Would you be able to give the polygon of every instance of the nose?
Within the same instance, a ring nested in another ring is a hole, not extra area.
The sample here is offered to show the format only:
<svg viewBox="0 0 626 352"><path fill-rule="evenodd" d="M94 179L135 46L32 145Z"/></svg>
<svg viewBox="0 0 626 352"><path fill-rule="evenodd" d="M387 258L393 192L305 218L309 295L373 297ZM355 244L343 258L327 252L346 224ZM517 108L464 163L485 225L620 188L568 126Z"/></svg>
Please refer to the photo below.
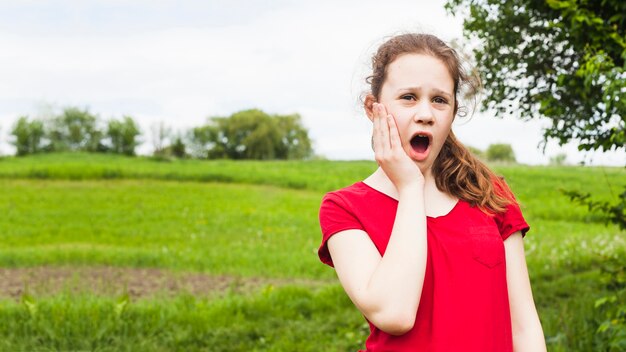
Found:
<svg viewBox="0 0 626 352"><path fill-rule="evenodd" d="M413 119L415 123L421 124L432 125L434 122L434 115L431 104L427 101L421 103L416 105Z"/></svg>

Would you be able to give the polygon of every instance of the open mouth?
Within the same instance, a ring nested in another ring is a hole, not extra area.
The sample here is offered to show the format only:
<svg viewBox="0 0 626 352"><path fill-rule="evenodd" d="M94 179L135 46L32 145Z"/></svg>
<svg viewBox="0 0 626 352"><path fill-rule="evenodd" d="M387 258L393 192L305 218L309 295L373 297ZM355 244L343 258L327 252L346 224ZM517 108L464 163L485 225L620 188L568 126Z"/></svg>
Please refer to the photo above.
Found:
<svg viewBox="0 0 626 352"><path fill-rule="evenodd" d="M421 154L425 153L428 149L430 144L430 136L426 134L421 134L419 133L417 134L411 138L410 143L412 148L416 153Z"/></svg>

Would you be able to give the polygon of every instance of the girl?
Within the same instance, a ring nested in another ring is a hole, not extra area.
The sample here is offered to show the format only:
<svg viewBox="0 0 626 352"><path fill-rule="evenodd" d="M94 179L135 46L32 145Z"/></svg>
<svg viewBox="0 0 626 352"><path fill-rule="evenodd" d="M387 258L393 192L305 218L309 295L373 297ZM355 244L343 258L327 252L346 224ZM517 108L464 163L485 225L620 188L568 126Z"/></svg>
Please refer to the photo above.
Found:
<svg viewBox="0 0 626 352"><path fill-rule="evenodd" d="M366 114L373 123L373 147L379 168L363 181L326 195L321 204L320 217L323 239L319 252L321 261L334 267L345 291L370 324L370 335L366 342L366 351L546 351L544 337L533 300L526 265L522 238L529 229L513 196L504 182L472 155L453 135L451 125L459 109L458 97L465 86L474 93L479 83L465 73L455 51L435 36L423 34L404 34L392 38L382 45L372 59L374 72L367 80L371 89L364 101Z"/></svg>

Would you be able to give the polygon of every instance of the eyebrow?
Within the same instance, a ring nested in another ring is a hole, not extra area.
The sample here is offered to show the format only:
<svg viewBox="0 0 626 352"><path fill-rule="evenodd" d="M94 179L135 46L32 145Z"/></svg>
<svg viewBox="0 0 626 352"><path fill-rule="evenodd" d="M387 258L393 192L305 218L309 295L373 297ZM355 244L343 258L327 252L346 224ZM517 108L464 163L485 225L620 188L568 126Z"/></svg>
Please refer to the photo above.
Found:
<svg viewBox="0 0 626 352"><path fill-rule="evenodd" d="M443 90L437 88L433 88L432 90L435 94L442 95L449 99L452 99L453 95ZM421 87L418 87L415 86L411 87L407 87L399 89L398 88L398 92L402 92L407 91L407 92L414 91L422 91Z"/></svg>

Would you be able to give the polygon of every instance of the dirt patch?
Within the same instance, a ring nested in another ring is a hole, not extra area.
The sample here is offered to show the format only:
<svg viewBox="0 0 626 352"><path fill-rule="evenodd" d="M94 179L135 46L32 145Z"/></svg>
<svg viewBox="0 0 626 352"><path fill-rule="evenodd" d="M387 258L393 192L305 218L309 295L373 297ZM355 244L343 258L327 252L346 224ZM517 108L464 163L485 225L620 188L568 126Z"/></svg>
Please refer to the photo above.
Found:
<svg viewBox="0 0 626 352"><path fill-rule="evenodd" d="M159 269L148 269L109 267L54 267L44 266L28 268L0 268L0 298L12 298L18 300L26 292L38 297L57 294L61 292L84 293L114 296L128 293L131 298L148 298L156 296L173 296L184 292L199 296L212 296L229 292L244 293L260 289L268 285L281 286L289 284L309 286L319 286L328 282L299 279L291 279L243 278L227 276L218 276L194 273L182 273Z"/></svg>

